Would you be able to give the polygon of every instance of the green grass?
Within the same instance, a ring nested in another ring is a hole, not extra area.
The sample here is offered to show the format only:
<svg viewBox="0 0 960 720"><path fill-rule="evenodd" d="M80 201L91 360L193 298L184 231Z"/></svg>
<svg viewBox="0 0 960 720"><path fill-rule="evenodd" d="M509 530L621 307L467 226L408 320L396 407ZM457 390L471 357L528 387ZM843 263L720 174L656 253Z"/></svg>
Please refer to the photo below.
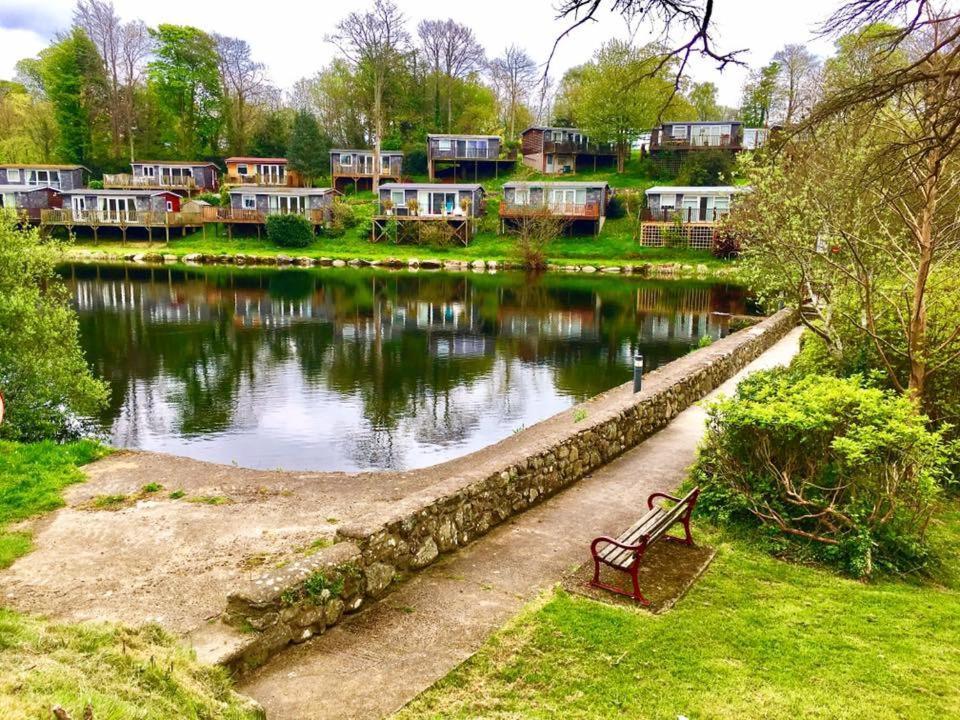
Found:
<svg viewBox="0 0 960 720"><path fill-rule="evenodd" d="M86 440L63 445L47 442L28 444L0 441L0 568L4 568L31 549L30 535L25 532L7 531L8 525L63 506L62 489L68 485L82 481L84 477L78 466L83 465L107 454L109 450L99 443Z"/></svg>
<svg viewBox="0 0 960 720"><path fill-rule="evenodd" d="M73 718L81 718L87 702L91 704L96 719L135 718L142 720L165 720L169 718L221 718L225 720L245 720L259 717L231 690L231 683L224 669L197 664L190 650L155 625L132 629L106 624L59 624L0 609L0 718L52 718L51 708L59 703Z"/></svg>
<svg viewBox="0 0 960 720"><path fill-rule="evenodd" d="M271 256L282 254L317 258L382 260L388 258L398 258L402 260L432 258L443 260L495 260L500 262L517 260L514 237L498 235L498 202L503 183L513 179L557 181L561 177L541 175L521 166L515 173L482 181L488 192L487 217L467 248L460 245L443 248L381 242L373 245L369 237L369 220L373 213L374 195L368 191L347 195L344 200L354 207L359 223L339 237L320 236L309 248L292 250L275 246L249 229L228 239L224 230L209 226L205 232L195 231L185 237L172 237L169 246L159 241L148 245L145 239L123 243L118 239L104 239L94 244L91 234L82 230L77 232L75 249L84 252L98 252L117 255L148 251L183 255L197 253L209 255L240 254ZM549 261L558 264L620 265L625 264L677 264L695 267L702 264L710 272L735 266L732 262L715 259L710 252L668 248L646 248L634 242L630 219L608 219L599 236L583 235L560 237L548 249ZM640 163L634 159L620 175L609 168L563 176L569 180L605 179L615 187L642 190L658 182L646 176Z"/></svg>
<svg viewBox="0 0 960 720"><path fill-rule="evenodd" d="M690 719L871 719L955 717L960 704L960 563L955 552L960 535L960 509L954 507L936 522L935 539L947 551L939 585L885 580L866 585L819 569L787 564L719 531L700 532L699 538L718 547L717 559L688 595L670 612L656 617L639 610L608 606L558 591L541 606L533 606L483 646L480 652L400 712L398 718L551 717L580 718Z"/></svg>

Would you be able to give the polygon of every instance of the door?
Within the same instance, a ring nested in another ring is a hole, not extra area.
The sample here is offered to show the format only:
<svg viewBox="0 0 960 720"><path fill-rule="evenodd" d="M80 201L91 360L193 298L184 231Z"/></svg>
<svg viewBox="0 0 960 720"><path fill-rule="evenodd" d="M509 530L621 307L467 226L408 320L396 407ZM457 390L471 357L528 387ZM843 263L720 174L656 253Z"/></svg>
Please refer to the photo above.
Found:
<svg viewBox="0 0 960 720"><path fill-rule="evenodd" d="M556 189L551 191L551 206L553 210L562 213L572 213L576 202L576 189Z"/></svg>
<svg viewBox="0 0 960 720"><path fill-rule="evenodd" d="M86 210L86 198L82 196L71 196L71 208L74 216L82 216Z"/></svg>
<svg viewBox="0 0 960 720"><path fill-rule="evenodd" d="M708 217L708 197L701 197L699 207L699 219L702 221L711 220L714 218Z"/></svg>
<svg viewBox="0 0 960 720"><path fill-rule="evenodd" d="M456 206L457 193L452 193L438 192L436 193L431 193L430 214L435 215L452 214Z"/></svg>
<svg viewBox="0 0 960 720"><path fill-rule="evenodd" d="M103 222L116 223L135 219L136 213L136 207L134 198L118 197L102 197L100 204L101 219Z"/></svg>

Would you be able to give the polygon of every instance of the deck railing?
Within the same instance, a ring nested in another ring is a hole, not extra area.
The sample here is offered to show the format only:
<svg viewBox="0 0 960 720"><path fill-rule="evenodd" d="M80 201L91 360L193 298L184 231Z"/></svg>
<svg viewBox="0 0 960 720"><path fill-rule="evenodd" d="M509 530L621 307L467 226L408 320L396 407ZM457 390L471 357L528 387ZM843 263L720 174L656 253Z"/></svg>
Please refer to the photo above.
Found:
<svg viewBox="0 0 960 720"><path fill-rule="evenodd" d="M118 174L104 174L103 179L104 188L114 188L118 189L127 188L158 188L187 189L191 190L197 187L195 178L191 176L172 177L168 175L150 176L139 176L126 173Z"/></svg>
<svg viewBox="0 0 960 720"><path fill-rule="evenodd" d="M374 173L372 167L369 167L364 164L351 164L347 165L336 162L332 164L332 175L355 177L372 177ZM383 177L393 177L398 178L401 176L401 172L399 163L389 163L383 162L380 174Z"/></svg>
<svg viewBox="0 0 960 720"><path fill-rule="evenodd" d="M653 210L648 208L643 210L642 219L649 222L696 223L715 223L730 213L728 209L702 208L670 208Z"/></svg>
<svg viewBox="0 0 960 720"><path fill-rule="evenodd" d="M517 156L517 149L511 149L488 147L486 149L470 148L465 148L461 152L455 147L450 149L442 150L436 146L432 146L430 154L433 159L439 159L443 160L448 159L458 160L465 159L488 160L515 160Z"/></svg>
<svg viewBox="0 0 960 720"><path fill-rule="evenodd" d="M544 139L543 148L545 153L572 154L614 154L615 150L611 144L597 143L586 141L577 142L571 141L555 141L551 139Z"/></svg>
<svg viewBox="0 0 960 720"><path fill-rule="evenodd" d="M591 219L596 219L600 217L600 206L598 202L580 203L551 203L525 204L501 202L499 210L500 215L506 217L516 217L529 215L546 214L561 217Z"/></svg>
<svg viewBox="0 0 960 720"><path fill-rule="evenodd" d="M226 183L232 185L254 185L277 186L283 186L292 187L296 185L289 173L285 173L280 177L272 175L250 174L245 175L233 174L227 174L226 179Z"/></svg>
<svg viewBox="0 0 960 720"><path fill-rule="evenodd" d="M301 213L276 210L264 211L260 210L225 207L208 206L203 209L203 222L208 223L219 222L236 223L265 224L267 217L271 215L290 214L299 214L305 216L311 223L320 224L325 223L326 215L326 210L322 208L314 208L308 209Z"/></svg>
<svg viewBox="0 0 960 720"><path fill-rule="evenodd" d="M127 211L76 210L68 209L48 209L40 211L40 223L50 225L78 225L95 226L110 225L115 226L170 227L198 226L203 223L202 214L197 212Z"/></svg>
<svg viewBox="0 0 960 720"><path fill-rule="evenodd" d="M651 133L650 150L676 150L710 148L728 149L737 150L742 148L742 137L740 133L718 135L712 134L700 134L694 131L688 137L675 137L665 134L659 130L655 130Z"/></svg>

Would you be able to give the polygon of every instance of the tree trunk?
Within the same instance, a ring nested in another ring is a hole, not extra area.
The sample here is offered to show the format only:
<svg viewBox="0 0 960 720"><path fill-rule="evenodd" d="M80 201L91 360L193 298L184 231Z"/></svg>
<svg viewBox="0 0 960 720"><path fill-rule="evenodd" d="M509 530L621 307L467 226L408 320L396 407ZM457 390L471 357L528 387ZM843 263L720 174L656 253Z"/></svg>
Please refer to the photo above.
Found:
<svg viewBox="0 0 960 720"><path fill-rule="evenodd" d="M926 296L927 285L934 260L934 248L935 242L933 225L938 199L937 183L940 172L940 160L939 153L935 153L928 159L929 173L922 189L924 205L919 214L914 231L918 250L917 271L914 283L912 302L912 311L909 323L909 344L910 372L908 388L917 402L922 402L925 392L928 366L927 351L927 319Z"/></svg>
<svg viewBox="0 0 960 720"><path fill-rule="evenodd" d="M381 73L378 72L375 77L374 84L374 130L375 134L374 149L374 164L372 182L372 190L374 195L378 195L380 182L381 142L383 126L382 109L382 94L384 81Z"/></svg>

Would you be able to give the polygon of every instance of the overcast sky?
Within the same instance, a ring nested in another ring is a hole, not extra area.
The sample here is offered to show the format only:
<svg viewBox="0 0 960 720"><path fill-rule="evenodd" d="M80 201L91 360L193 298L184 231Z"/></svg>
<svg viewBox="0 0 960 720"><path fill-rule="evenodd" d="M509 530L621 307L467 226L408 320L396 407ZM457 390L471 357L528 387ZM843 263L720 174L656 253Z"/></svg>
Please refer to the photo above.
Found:
<svg viewBox="0 0 960 720"><path fill-rule="evenodd" d="M367 0L307 2L292 0L166 0L157 3L138 0L113 0L123 19L138 17L151 26L161 23L190 24L212 32L246 38L259 61L266 63L274 83L287 90L298 78L315 73L333 56L335 49L323 39L344 13L368 6ZM816 25L838 6L841 0L719 0L716 4L716 45L723 50L747 49L746 61L753 65L767 63L774 52L787 43L803 43L822 58L832 50L831 40L816 37ZM455 0L442 5L430 0L395 0L409 19L411 33L418 19L450 16L472 27L492 57L512 42L523 46L539 62L545 61L555 38L566 26L555 18L555 0ZM12 78L14 65L20 59L36 55L56 33L69 27L74 0L0 0L0 78ZM602 20L583 26L560 45L550 73L558 78L565 69L584 62L605 39L625 36L625 25L619 17L605 9L598 14ZM696 80L716 82L722 104L737 106L746 71L737 67L720 73L708 63L698 61L691 73ZM649 39L641 33L637 41Z"/></svg>

